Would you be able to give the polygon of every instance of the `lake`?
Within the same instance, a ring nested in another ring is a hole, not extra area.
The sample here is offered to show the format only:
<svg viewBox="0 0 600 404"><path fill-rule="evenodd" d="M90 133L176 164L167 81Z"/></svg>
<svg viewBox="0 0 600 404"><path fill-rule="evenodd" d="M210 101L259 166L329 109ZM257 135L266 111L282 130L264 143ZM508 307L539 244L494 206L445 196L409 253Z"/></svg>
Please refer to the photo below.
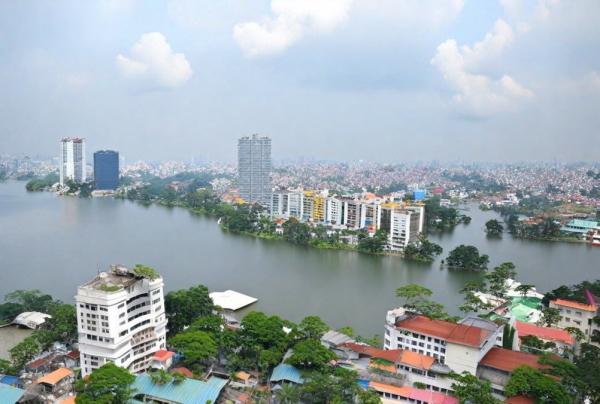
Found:
<svg viewBox="0 0 600 404"><path fill-rule="evenodd" d="M260 310L296 321L309 314L319 315L335 328L349 325L362 335L382 334L386 309L399 305L394 290L407 282L421 284L433 290L433 299L446 305L449 312L456 314L463 297L458 292L467 280L477 278L478 274L452 272L440 267L439 259L432 265L406 262L397 257L369 256L347 251L320 250L295 246L279 241L268 241L223 232L214 219L195 215L183 209L154 206L145 207L134 202L105 198L85 199L57 196L51 193L27 193L23 182L10 181L0 184L0 295L19 289L41 289L66 302L72 302L78 286L115 262L130 266L141 263L154 267L163 275L167 290L186 288L196 284L205 284L212 291L235 290L260 299L249 310ZM459 225L453 232L429 237L444 248L444 256L458 244L472 244L491 257L491 267L505 261L513 261L517 267L519 281L534 284L543 292L561 285L600 278L600 248L579 244L518 240L506 234L503 239L487 239L483 229L485 221L497 216L494 212L480 212L475 204L470 204L468 213L473 219L469 225Z"/></svg>

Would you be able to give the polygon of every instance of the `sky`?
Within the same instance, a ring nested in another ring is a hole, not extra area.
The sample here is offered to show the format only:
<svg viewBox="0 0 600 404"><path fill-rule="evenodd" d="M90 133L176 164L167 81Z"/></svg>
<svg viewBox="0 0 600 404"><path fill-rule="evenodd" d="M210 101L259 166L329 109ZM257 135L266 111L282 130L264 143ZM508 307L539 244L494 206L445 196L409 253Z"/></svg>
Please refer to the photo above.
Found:
<svg viewBox="0 0 600 404"><path fill-rule="evenodd" d="M199 159L235 162L237 137L258 133L272 137L274 159L307 158L346 161L359 159L391 163L423 161L600 161L600 0L185 0L175 1L95 0L51 1L9 0L0 2L0 154L58 155L60 137L86 137L88 154L100 149L117 149L127 161Z"/></svg>

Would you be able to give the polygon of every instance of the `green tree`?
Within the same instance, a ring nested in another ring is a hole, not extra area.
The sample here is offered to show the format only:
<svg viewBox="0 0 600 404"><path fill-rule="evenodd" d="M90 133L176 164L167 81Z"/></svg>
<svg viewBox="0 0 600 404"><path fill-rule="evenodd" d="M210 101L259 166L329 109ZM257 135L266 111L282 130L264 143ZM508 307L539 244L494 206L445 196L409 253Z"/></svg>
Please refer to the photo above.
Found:
<svg viewBox="0 0 600 404"><path fill-rule="evenodd" d="M13 366L16 370L20 370L37 355L41 352L41 347L34 335L31 335L10 349L9 353Z"/></svg>
<svg viewBox="0 0 600 404"><path fill-rule="evenodd" d="M293 348L293 352L288 361L291 365L307 368L314 368L319 369L326 365L328 362L336 357L332 352L321 344L320 341L313 339L307 339L296 344Z"/></svg>
<svg viewBox="0 0 600 404"><path fill-rule="evenodd" d="M477 377L467 372L460 374L453 373L449 376L455 381L452 384L452 388L456 397L458 398L461 404L469 403L486 404L500 404L501 402L493 397L492 392L491 384L489 381L481 380Z"/></svg>
<svg viewBox="0 0 600 404"><path fill-rule="evenodd" d="M578 372L574 378L582 383L580 389L580 396L589 398L591 403L596 403L600 402L600 366L597 365L600 363L600 348L596 347L596 346L585 343L581 345L580 353L574 360L574 364Z"/></svg>
<svg viewBox="0 0 600 404"><path fill-rule="evenodd" d="M410 260L422 262L433 262L435 256L440 255L443 251L441 246L428 240L424 235L421 235L418 241L414 243L409 244L404 250L404 258Z"/></svg>
<svg viewBox="0 0 600 404"><path fill-rule="evenodd" d="M48 313L53 317L47 319L35 333L36 337L43 347L48 347L54 342L60 342L69 344L77 340L78 333L77 328L77 316L75 307L73 305L60 303L52 306Z"/></svg>
<svg viewBox="0 0 600 404"><path fill-rule="evenodd" d="M349 326L344 326L340 328L337 331L352 338L353 337L355 336L353 328Z"/></svg>
<svg viewBox="0 0 600 404"><path fill-rule="evenodd" d="M535 288L535 286L530 284L521 284L515 288L515 291L521 294L522 297L525 297L529 292Z"/></svg>
<svg viewBox="0 0 600 404"><path fill-rule="evenodd" d="M300 389L296 386L290 383L285 383L281 385L281 389L277 391L275 395L278 403L283 404L295 404L300 402L301 393Z"/></svg>
<svg viewBox="0 0 600 404"><path fill-rule="evenodd" d="M535 398L538 402L561 404L568 404L572 402L571 397L565 388L559 383L540 371L529 366L524 365L517 368L513 371L509 380L505 388L505 395L508 397L523 395Z"/></svg>
<svg viewBox="0 0 600 404"><path fill-rule="evenodd" d="M542 316L539 322L542 325L544 325L548 327L551 327L559 322L561 317L560 312L558 309L549 307L547 308L543 308L542 311Z"/></svg>
<svg viewBox="0 0 600 404"><path fill-rule="evenodd" d="M508 324L505 324L503 330L503 343L502 347L505 349L512 350L513 348L513 344L516 331L516 329Z"/></svg>
<svg viewBox="0 0 600 404"><path fill-rule="evenodd" d="M360 234L357 249L361 252L373 254L378 254L383 252L386 246L387 242L387 233L384 229L380 229L371 237L363 233Z"/></svg>
<svg viewBox="0 0 600 404"><path fill-rule="evenodd" d="M251 312L243 318L240 329L237 333L237 339L238 347L236 355L239 359L247 361L257 368L260 368L261 354L264 350L270 350L268 354L262 354L263 362L266 355L269 363L279 363L284 353L288 346L288 336L283 330L284 324L283 320L276 316L268 316L260 312Z"/></svg>
<svg viewBox="0 0 600 404"><path fill-rule="evenodd" d="M204 369L205 366L210 359L214 358L217 352L217 346L213 337L208 333L201 331L186 331L173 337L169 341L170 345L179 352L183 354L183 361L185 365L193 369L198 370Z"/></svg>
<svg viewBox="0 0 600 404"><path fill-rule="evenodd" d="M78 381L76 385L77 394L76 399L76 404L120 404L128 402L132 398L133 392L131 385L136 378L126 370L111 363L108 363L97 369L92 372L88 379Z"/></svg>
<svg viewBox="0 0 600 404"><path fill-rule="evenodd" d="M504 230L503 226L499 221L495 219L491 219L485 223L486 231L487 235L490 236L497 237L501 236Z"/></svg>
<svg viewBox="0 0 600 404"><path fill-rule="evenodd" d="M403 307L407 309L412 310L430 318L437 319L447 319L449 318L448 314L444 311L444 306L436 302L427 299L427 297L432 295L432 291L429 289L417 284L408 284L401 287L396 290L396 296L404 299Z"/></svg>
<svg viewBox="0 0 600 404"><path fill-rule="evenodd" d="M493 307L491 304L483 302L474 292L468 291L464 294L464 303L459 307L460 311L467 313L472 312L477 312L489 310Z"/></svg>
<svg viewBox="0 0 600 404"><path fill-rule="evenodd" d="M330 328L320 317L316 316L307 316L300 322L298 326L300 334L305 338L320 339Z"/></svg>
<svg viewBox="0 0 600 404"><path fill-rule="evenodd" d="M585 339L585 335L579 328L573 327L565 327L564 330L571 334L576 341L579 342L583 341Z"/></svg>
<svg viewBox="0 0 600 404"><path fill-rule="evenodd" d="M164 385L170 383L173 379L173 375L172 375L163 369L153 371L149 371L148 374L150 377L153 384Z"/></svg>
<svg viewBox="0 0 600 404"><path fill-rule="evenodd" d="M168 293L165 297L165 309L169 324L169 332L171 336L179 333L186 327L190 325L196 318L210 315L214 309L214 304L209 296L209 292L207 287L203 285L198 285L185 290L180 290Z"/></svg>
<svg viewBox="0 0 600 404"><path fill-rule="evenodd" d="M491 272L486 274L485 277L488 283L489 287L489 292L493 295L500 298L504 298L507 292L508 288L506 283L508 279L515 279L516 275L515 265L511 262L505 262L494 268Z"/></svg>
<svg viewBox="0 0 600 404"><path fill-rule="evenodd" d="M311 239L311 230L309 224L303 223L292 217L283 224L283 238L287 241L295 244L304 245L308 245Z"/></svg>
<svg viewBox="0 0 600 404"><path fill-rule="evenodd" d="M489 256L484 254L480 255L478 249L474 246L460 245L453 250L452 250L446 260L448 267L452 269L482 271L487 270L487 266L489 262Z"/></svg>
<svg viewBox="0 0 600 404"><path fill-rule="evenodd" d="M373 390L360 390L359 389L357 398L358 404L381 404L382 402L380 395L375 391Z"/></svg>
<svg viewBox="0 0 600 404"><path fill-rule="evenodd" d="M5 302L20 305L20 311L35 311L44 313L48 313L51 308L55 303L51 295L43 294L38 288L33 290L17 290L6 295L5 298Z"/></svg>

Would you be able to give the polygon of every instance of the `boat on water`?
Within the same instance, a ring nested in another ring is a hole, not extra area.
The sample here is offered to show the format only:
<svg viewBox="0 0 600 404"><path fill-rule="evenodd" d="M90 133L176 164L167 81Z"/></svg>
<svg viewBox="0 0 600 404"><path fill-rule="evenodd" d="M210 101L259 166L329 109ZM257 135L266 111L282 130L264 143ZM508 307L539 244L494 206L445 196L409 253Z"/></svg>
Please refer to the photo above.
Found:
<svg viewBox="0 0 600 404"><path fill-rule="evenodd" d="M587 237L588 242L593 246L597 246L600 247L600 230L592 230L588 232Z"/></svg>

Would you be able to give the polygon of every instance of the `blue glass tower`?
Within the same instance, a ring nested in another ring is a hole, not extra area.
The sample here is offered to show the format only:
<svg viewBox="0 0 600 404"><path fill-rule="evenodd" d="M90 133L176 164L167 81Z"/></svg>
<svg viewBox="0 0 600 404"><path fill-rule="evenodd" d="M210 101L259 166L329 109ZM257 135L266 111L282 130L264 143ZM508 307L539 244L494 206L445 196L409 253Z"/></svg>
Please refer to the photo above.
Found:
<svg viewBox="0 0 600 404"><path fill-rule="evenodd" d="M111 150L96 151L93 156L94 158L94 177L95 189L100 190L115 190L119 185L119 153Z"/></svg>

